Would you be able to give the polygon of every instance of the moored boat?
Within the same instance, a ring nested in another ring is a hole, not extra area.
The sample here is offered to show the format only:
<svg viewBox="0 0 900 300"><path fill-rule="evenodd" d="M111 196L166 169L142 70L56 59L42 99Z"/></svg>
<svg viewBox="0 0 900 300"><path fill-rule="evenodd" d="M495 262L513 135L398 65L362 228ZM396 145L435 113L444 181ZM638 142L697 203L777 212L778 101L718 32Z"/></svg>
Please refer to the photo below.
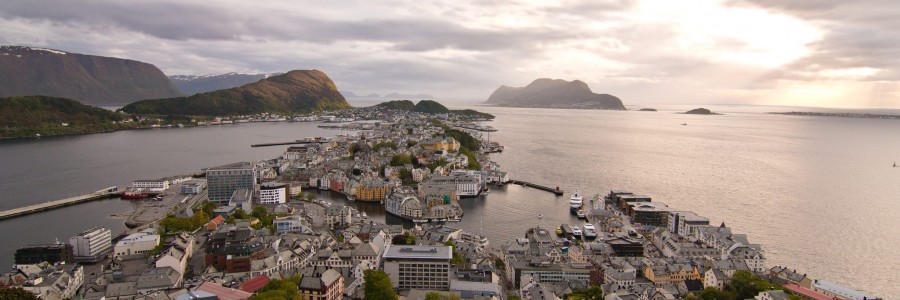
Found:
<svg viewBox="0 0 900 300"><path fill-rule="evenodd" d="M583 197L580 193L578 189L579 188L576 188L574 193L573 194L570 198L570 208L580 208L583 204Z"/></svg>

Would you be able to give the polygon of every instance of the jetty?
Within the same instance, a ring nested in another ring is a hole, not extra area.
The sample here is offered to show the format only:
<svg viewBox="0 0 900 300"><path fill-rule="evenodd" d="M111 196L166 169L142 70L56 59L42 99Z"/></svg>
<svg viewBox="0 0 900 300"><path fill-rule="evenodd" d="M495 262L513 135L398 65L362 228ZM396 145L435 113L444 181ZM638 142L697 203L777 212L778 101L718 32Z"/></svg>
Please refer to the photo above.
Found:
<svg viewBox="0 0 900 300"><path fill-rule="evenodd" d="M524 187L527 187L534 188L546 191L552 193L557 196L561 196L565 192L557 187L554 188L536 184L520 180L511 180L506 183L520 185Z"/></svg>
<svg viewBox="0 0 900 300"><path fill-rule="evenodd" d="M0 220L26 215L39 212L95 200L104 199L120 194L118 186L113 186L92 193L68 198L64 199L51 201L19 208L7 210L0 212Z"/></svg>
<svg viewBox="0 0 900 300"><path fill-rule="evenodd" d="M315 143L321 144L321 142L307 141L302 141L298 140L296 141L286 142L266 143L256 144L252 144L251 147L266 147L273 146L292 145L298 145L313 144L317 144Z"/></svg>

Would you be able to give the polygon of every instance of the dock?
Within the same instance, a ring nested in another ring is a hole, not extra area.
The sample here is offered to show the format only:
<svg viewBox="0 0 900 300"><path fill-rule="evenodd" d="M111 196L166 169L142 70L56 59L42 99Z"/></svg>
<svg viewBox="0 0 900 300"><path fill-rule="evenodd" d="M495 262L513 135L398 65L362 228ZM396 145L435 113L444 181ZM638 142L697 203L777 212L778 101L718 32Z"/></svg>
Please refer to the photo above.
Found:
<svg viewBox="0 0 900 300"><path fill-rule="evenodd" d="M553 188L528 182L520 180L511 180L506 183L520 185L524 187L529 187L538 189L546 191L552 193L557 196L560 196L564 194L564 191L558 188L559 187Z"/></svg>
<svg viewBox="0 0 900 300"><path fill-rule="evenodd" d="M320 144L321 142L299 141L292 141L290 142L282 142L270 143L252 144L251 147L263 147L276 146L291 145L295 145L316 144Z"/></svg>
<svg viewBox="0 0 900 300"><path fill-rule="evenodd" d="M26 215L39 212L53 209L77 204L111 197L120 193L118 186L113 186L89 194L72 197L64 199L51 201L19 208L7 210L0 212L0 220Z"/></svg>

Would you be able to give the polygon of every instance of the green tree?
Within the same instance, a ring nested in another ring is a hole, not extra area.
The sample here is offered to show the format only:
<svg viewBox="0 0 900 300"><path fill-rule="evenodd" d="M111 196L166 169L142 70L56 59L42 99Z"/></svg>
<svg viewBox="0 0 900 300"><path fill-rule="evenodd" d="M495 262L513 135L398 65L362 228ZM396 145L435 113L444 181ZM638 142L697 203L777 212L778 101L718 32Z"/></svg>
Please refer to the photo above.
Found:
<svg viewBox="0 0 900 300"><path fill-rule="evenodd" d="M236 219L240 220L248 218L248 214L242 209L238 208L239 209L235 209L231 216L235 218Z"/></svg>
<svg viewBox="0 0 900 300"><path fill-rule="evenodd" d="M390 162L390 166L403 166L406 164L412 164L412 158L410 155L404 154L397 154L392 157L392 158Z"/></svg>
<svg viewBox="0 0 900 300"><path fill-rule="evenodd" d="M592 286L587 288L574 290L566 299L573 300L603 300L603 293L602 289L598 286Z"/></svg>
<svg viewBox="0 0 900 300"><path fill-rule="evenodd" d="M250 298L253 300L302 300L302 296L300 295L297 283L290 279L286 280L272 280L259 290L256 295Z"/></svg>
<svg viewBox="0 0 900 300"><path fill-rule="evenodd" d="M0 289L0 299L9 300L38 300L38 298L33 294L19 287L12 287L10 288L6 288Z"/></svg>
<svg viewBox="0 0 900 300"><path fill-rule="evenodd" d="M399 298L392 286L390 279L385 272L378 270L367 270L364 274L364 287L365 299L376 300L397 300Z"/></svg>

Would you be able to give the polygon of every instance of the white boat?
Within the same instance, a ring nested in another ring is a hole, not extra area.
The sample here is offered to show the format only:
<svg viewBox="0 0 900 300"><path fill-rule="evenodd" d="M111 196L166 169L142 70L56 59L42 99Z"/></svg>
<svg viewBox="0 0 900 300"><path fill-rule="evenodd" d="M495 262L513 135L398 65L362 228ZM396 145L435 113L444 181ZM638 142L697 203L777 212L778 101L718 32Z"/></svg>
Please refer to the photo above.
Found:
<svg viewBox="0 0 900 300"><path fill-rule="evenodd" d="M595 239L597 238L597 234L594 228L591 224L585 224L584 229L584 238L590 240ZM587 225L591 225L590 227Z"/></svg>
<svg viewBox="0 0 900 300"><path fill-rule="evenodd" d="M570 207L575 209L580 208L583 204L583 198L581 194L579 192L578 188L576 188L574 193L573 194L570 198Z"/></svg>
<svg viewBox="0 0 900 300"><path fill-rule="evenodd" d="M587 219L586 214L583 209L579 209L577 212L577 217L580 219Z"/></svg>
<svg viewBox="0 0 900 300"><path fill-rule="evenodd" d="M587 223L583 225L583 228L586 230L590 229L591 230L596 230L595 226L594 225L590 223Z"/></svg>
<svg viewBox="0 0 900 300"><path fill-rule="evenodd" d="M581 238L582 234L582 233L581 229L576 226L572 228L574 238Z"/></svg>

